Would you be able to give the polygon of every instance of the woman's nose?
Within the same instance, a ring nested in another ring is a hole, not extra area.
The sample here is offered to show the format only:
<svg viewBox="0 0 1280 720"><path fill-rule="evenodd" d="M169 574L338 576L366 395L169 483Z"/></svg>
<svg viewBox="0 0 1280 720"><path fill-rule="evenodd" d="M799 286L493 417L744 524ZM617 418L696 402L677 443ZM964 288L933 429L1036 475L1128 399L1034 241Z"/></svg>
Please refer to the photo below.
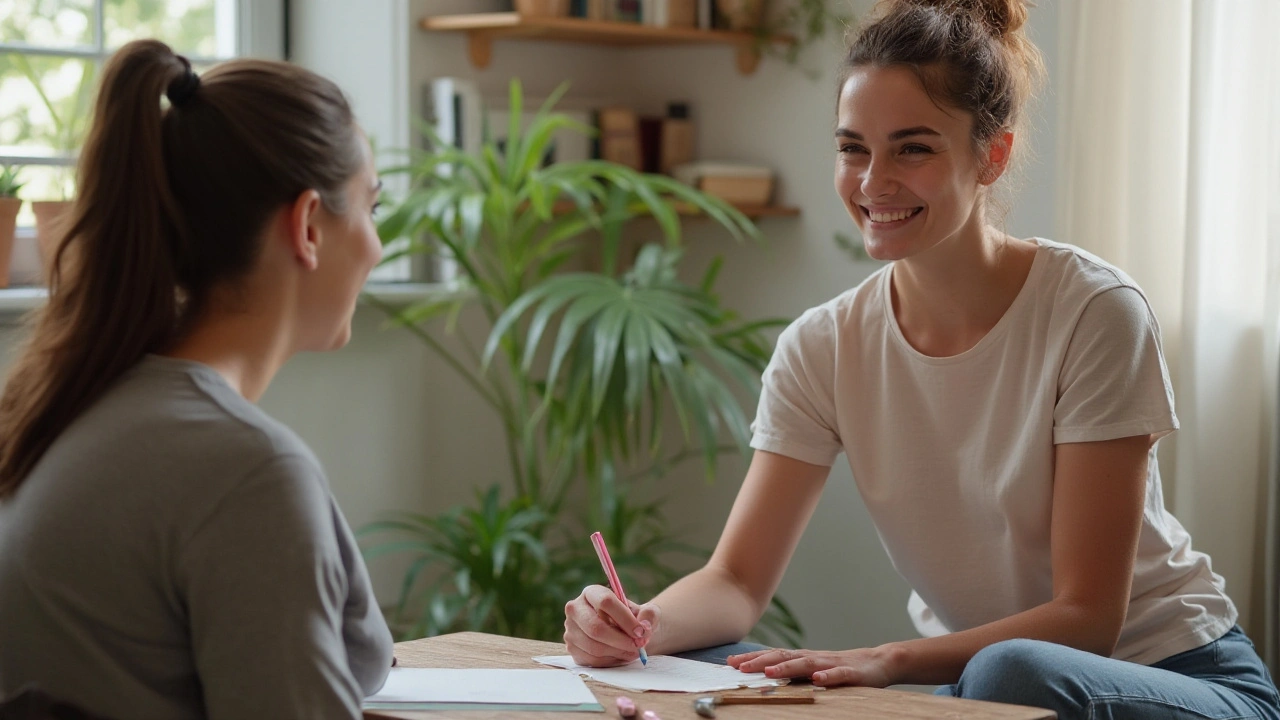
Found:
<svg viewBox="0 0 1280 720"><path fill-rule="evenodd" d="M890 165L886 160L874 156L866 166L861 179L861 191L867 198L881 197L894 194L897 190L898 183Z"/></svg>

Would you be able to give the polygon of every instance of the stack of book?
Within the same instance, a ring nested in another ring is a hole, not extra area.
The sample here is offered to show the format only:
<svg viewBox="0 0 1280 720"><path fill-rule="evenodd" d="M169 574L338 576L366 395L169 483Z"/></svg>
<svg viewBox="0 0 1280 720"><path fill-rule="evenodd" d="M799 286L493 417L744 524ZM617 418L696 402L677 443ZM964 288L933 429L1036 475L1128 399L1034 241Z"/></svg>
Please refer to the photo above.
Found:
<svg viewBox="0 0 1280 720"><path fill-rule="evenodd" d="M569 16L595 20L638 23L660 27L683 27L705 29L722 28L727 27L716 10L714 0L570 0Z"/></svg>
<svg viewBox="0 0 1280 720"><path fill-rule="evenodd" d="M634 109L623 106L613 106L601 108L595 112L595 124L598 130L593 156L624 165L640 171L651 173L670 173L678 166L691 162L695 154L695 132L688 105L680 102L668 104L667 114L661 117L641 116Z"/></svg>

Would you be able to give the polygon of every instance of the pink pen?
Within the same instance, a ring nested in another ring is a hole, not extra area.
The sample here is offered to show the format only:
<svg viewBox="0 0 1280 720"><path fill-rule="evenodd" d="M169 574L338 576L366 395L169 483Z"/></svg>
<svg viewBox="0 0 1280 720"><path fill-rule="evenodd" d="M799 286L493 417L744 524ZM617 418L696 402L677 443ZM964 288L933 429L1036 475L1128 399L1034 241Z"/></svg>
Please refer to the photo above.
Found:
<svg viewBox="0 0 1280 720"><path fill-rule="evenodd" d="M612 562L603 537L601 533L597 531L590 536L612 590L625 606L629 606L619 578ZM647 667L648 657L645 650L642 646L639 650L640 661Z"/></svg>

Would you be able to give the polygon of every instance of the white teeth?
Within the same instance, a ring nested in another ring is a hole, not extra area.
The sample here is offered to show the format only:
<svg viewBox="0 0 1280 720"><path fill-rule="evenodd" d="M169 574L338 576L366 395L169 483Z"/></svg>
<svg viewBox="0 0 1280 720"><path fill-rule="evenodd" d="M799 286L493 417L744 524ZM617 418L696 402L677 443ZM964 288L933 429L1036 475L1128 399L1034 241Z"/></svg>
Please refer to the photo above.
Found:
<svg viewBox="0 0 1280 720"><path fill-rule="evenodd" d="M891 213L883 213L869 212L869 216L872 221L882 223L887 222L891 222L905 219L913 215L916 211L916 209L899 211Z"/></svg>

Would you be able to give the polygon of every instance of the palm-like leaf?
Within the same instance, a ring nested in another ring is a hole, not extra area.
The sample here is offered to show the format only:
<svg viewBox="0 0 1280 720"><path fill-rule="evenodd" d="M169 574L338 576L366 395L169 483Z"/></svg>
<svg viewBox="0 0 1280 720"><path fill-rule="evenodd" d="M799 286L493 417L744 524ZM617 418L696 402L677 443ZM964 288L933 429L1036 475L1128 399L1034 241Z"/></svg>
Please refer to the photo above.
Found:
<svg viewBox="0 0 1280 720"><path fill-rule="evenodd" d="M400 515L364 528L365 536L382 538L367 554L406 554L409 564L392 616L407 637L470 628L553 640L562 632L562 603L588 582L600 582L599 566L586 539L589 529L601 529L609 538L616 564L637 597L646 597L677 577L667 557L700 552L672 540L657 502L635 502L629 485L658 476L687 458L702 457L709 473L721 452L747 446L747 423L739 397L752 394L772 348L765 334L774 321L743 323L721 306L713 292L715 265L697 286L679 279L681 212L701 213L738 239L759 238L754 225L733 207L676 181L603 161L543 164L557 133L592 131L551 110L563 87L523 126L521 86L512 82L506 144L487 139L474 156L433 139L431 152L409 154L397 171L410 174L413 189L378 226L384 243L399 242L389 259L439 248L453 257L490 327L484 347L475 347L451 322L441 334L425 325L458 316L461 301L431 302L399 310L380 305L446 361L502 418L515 496L503 503L496 487L477 497L475 505L436 516ZM651 217L660 237L642 247L627 270L621 228L636 217ZM683 432L678 449L664 453L662 420L673 412ZM561 272L568 262L593 257L597 272Z"/></svg>

